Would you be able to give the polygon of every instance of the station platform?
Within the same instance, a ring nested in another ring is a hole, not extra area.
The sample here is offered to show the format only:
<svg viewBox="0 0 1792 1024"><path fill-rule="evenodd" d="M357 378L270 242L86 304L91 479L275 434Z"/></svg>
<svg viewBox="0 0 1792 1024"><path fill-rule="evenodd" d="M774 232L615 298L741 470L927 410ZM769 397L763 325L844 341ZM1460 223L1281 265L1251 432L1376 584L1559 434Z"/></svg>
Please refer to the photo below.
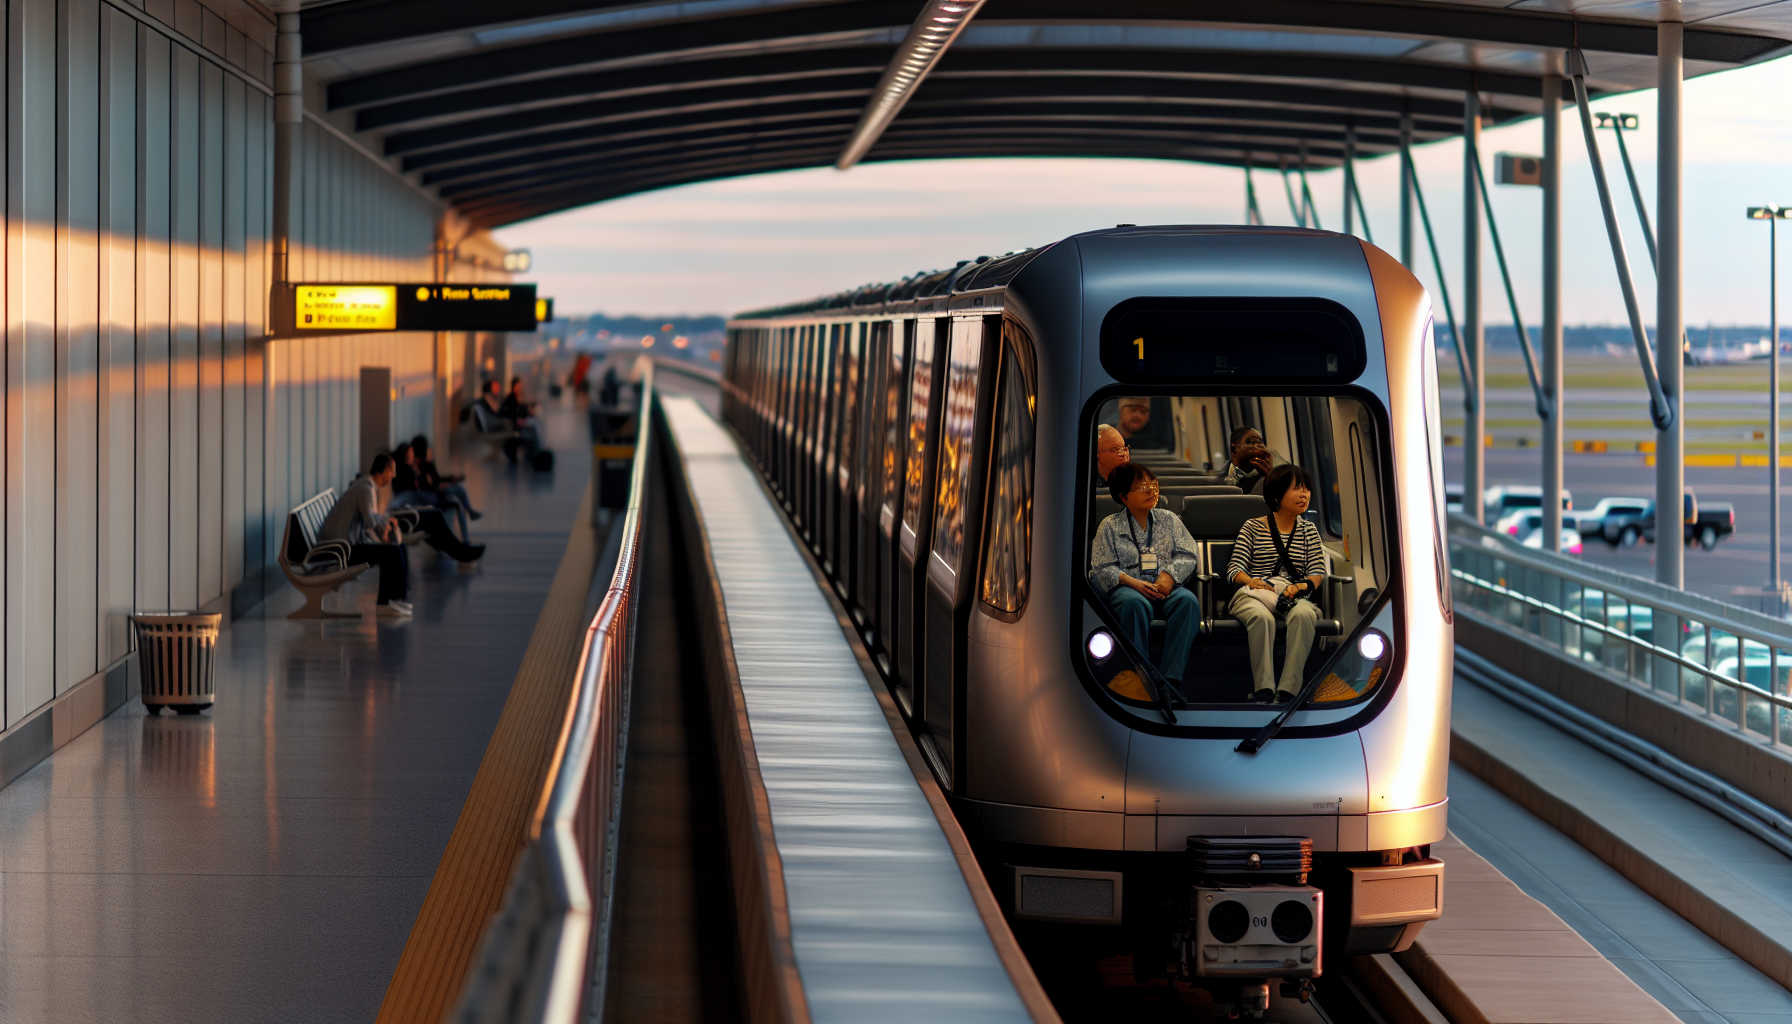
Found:
<svg viewBox="0 0 1792 1024"><path fill-rule="evenodd" d="M218 649L217 704L203 715L149 717L135 698L0 792L0 1020L44 1022L363 1022L373 1021L507 695L572 529L589 473L583 418L568 408L545 417L546 441L562 453L554 472L538 474L501 457L453 459L483 517L470 530L488 552L470 573L424 546L412 549L413 620L375 619L373 571L325 601L364 612L358 620L292 621L284 617L301 602L289 588L224 628Z"/></svg>

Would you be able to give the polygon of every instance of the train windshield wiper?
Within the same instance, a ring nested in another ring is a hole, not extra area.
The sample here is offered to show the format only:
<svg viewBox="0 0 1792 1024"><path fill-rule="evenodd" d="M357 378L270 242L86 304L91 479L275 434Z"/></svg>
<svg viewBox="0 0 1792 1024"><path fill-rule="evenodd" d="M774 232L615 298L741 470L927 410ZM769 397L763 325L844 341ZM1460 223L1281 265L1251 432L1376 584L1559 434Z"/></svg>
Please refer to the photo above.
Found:
<svg viewBox="0 0 1792 1024"><path fill-rule="evenodd" d="M1304 707L1311 699L1327 673L1320 671L1308 680L1296 697L1254 736L1241 741L1235 750L1242 753L1255 754L1277 735L1294 713Z"/></svg>

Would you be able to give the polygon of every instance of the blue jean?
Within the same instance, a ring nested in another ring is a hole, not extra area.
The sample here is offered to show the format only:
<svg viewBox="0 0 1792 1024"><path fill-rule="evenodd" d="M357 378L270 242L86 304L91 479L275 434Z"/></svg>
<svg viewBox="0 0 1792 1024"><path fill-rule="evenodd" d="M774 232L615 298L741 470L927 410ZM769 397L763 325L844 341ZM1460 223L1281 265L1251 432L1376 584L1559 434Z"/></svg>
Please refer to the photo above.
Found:
<svg viewBox="0 0 1792 1024"><path fill-rule="evenodd" d="M1188 658L1201 629L1199 601L1191 590L1177 586L1166 598L1152 600L1128 586L1120 586L1108 596L1130 641L1142 655L1149 656L1149 629L1153 618L1160 616L1165 620L1167 630L1159 668L1166 678L1179 683L1183 680Z"/></svg>

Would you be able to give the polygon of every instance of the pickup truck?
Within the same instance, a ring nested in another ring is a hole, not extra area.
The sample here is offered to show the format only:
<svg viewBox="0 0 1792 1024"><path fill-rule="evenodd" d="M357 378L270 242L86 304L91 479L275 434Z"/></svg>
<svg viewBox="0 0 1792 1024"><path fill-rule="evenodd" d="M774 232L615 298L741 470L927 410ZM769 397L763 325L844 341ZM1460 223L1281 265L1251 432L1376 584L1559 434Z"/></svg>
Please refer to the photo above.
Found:
<svg viewBox="0 0 1792 1024"><path fill-rule="evenodd" d="M1653 505L1647 498L1609 497L1600 500L1592 509L1564 512L1564 524L1574 526L1584 537L1597 538L1612 546L1633 547L1642 537L1640 519Z"/></svg>
<svg viewBox="0 0 1792 1024"><path fill-rule="evenodd" d="M1696 506L1696 519L1683 524L1683 543L1690 544L1696 542L1705 550L1712 550L1721 538L1734 533L1734 510L1732 504L1716 502L1707 503L1699 502ZM1639 518L1639 526L1645 538L1651 542L1655 542L1655 502L1650 502L1648 507Z"/></svg>

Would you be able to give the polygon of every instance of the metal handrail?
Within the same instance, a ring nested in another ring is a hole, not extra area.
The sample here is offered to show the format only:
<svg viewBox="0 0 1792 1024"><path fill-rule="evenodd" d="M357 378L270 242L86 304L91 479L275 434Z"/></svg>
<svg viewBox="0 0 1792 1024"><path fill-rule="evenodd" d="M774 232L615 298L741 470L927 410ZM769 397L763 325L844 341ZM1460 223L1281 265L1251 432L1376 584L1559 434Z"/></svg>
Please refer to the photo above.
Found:
<svg viewBox="0 0 1792 1024"><path fill-rule="evenodd" d="M1597 663L1623 674L1628 681L1701 711L1705 716L1778 745L1792 722L1792 689L1780 666L1792 666L1792 624L1558 555L1531 550L1458 514L1451 514L1449 528L1451 572L1458 604L1496 625L1529 635L1571 657ZM1719 633L1734 638L1740 678L1718 671L1713 663ZM1751 645L1768 653L1769 685L1764 687L1746 679ZM1703 629L1704 661L1689 656L1686 641ZM1637 608L1649 610L1650 627L1646 637L1635 632ZM1620 601L1624 608L1621 626L1612 624L1613 612ZM1765 711L1767 722L1751 722L1751 708ZM1601 611L1591 614L1589 596L1595 597ZM1733 715L1725 708L1734 699Z"/></svg>
<svg viewBox="0 0 1792 1024"><path fill-rule="evenodd" d="M529 844L519 856L503 905L489 928L452 1020L460 1024L565 1024L602 1014L619 821L628 693L631 687L637 576L640 564L654 392L651 366L644 377L629 495L614 575L586 632L575 687L541 797L531 821Z"/></svg>

